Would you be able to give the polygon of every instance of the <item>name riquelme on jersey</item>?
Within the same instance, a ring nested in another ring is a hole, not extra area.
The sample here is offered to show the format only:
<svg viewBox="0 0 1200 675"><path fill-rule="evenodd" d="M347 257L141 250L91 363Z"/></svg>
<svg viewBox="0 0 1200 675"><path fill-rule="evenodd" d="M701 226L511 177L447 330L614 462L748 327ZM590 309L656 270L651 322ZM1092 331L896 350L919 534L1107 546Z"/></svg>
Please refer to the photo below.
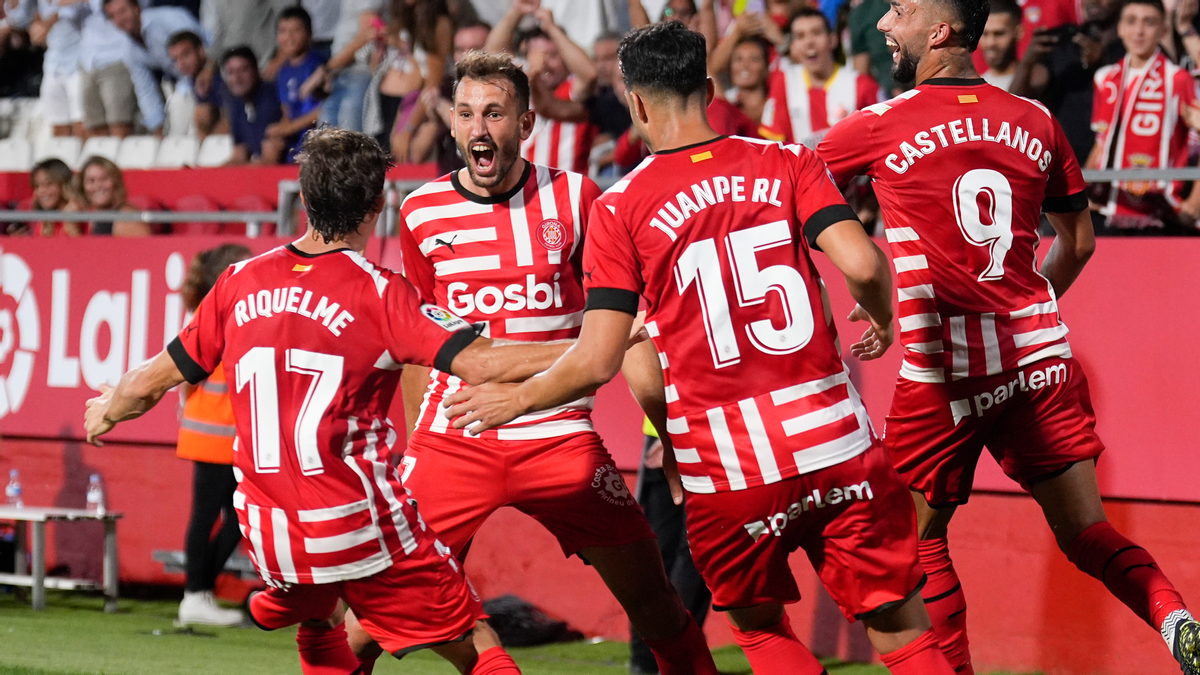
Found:
<svg viewBox="0 0 1200 675"><path fill-rule="evenodd" d="M312 291L293 286L292 287L263 290L248 294L245 299L239 299L234 308L235 321L239 327L255 319L268 318L286 312L297 314L321 323L335 335L340 337L342 329L355 319L348 311L341 309L339 303L330 301L328 297L322 295L310 311L310 304L314 295Z"/></svg>

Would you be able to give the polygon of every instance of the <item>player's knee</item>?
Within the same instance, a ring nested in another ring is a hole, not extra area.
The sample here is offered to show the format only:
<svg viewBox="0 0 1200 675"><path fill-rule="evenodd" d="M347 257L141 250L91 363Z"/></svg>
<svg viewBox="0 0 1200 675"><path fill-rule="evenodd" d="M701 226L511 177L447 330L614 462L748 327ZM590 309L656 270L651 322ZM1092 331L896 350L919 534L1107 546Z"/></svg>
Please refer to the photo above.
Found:
<svg viewBox="0 0 1200 675"><path fill-rule="evenodd" d="M743 632L761 630L768 628L777 624L782 620L784 613L784 608L782 604L774 603L768 603L750 607L731 609L726 612L727 617L734 628Z"/></svg>

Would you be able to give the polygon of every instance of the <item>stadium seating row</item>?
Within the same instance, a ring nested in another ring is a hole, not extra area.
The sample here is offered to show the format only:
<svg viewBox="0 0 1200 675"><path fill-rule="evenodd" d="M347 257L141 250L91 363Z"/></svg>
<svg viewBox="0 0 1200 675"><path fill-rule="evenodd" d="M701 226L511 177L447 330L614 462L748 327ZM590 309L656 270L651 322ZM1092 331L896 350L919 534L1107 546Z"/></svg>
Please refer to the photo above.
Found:
<svg viewBox="0 0 1200 675"><path fill-rule="evenodd" d="M53 157L61 159L74 170L89 157L98 155L110 159L123 169L178 168L187 166L214 167L224 165L232 155L233 141L230 135L209 135L201 144L196 137L168 137L161 140L153 136L130 136L123 139L115 137L93 137L84 142L75 137L45 137L33 144L23 138L12 137L0 140L0 171L19 172L28 171L36 162Z"/></svg>

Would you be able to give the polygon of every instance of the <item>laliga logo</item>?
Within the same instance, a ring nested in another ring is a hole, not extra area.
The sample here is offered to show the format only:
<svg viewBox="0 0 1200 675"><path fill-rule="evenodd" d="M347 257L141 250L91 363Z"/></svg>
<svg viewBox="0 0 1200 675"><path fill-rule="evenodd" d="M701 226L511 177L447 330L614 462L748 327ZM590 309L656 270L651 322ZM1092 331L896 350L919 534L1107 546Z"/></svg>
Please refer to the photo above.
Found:
<svg viewBox="0 0 1200 675"><path fill-rule="evenodd" d="M17 254L0 254L0 291L18 305L15 313L8 308L0 309L0 364L8 363L10 354L12 359L7 375L0 376L0 418L21 408L31 381L35 354L40 349L40 319L35 295L30 286L31 272L27 264ZM14 328L19 336L14 338Z"/></svg>

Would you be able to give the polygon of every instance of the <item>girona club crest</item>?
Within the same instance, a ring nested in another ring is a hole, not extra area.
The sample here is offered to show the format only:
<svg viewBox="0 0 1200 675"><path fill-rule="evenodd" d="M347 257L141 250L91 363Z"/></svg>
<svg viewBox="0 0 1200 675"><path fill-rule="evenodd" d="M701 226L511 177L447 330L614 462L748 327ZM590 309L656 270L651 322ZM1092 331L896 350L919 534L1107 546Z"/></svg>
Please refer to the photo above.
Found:
<svg viewBox="0 0 1200 675"><path fill-rule="evenodd" d="M35 296L31 287L32 275L30 268L23 259L12 253L0 254L0 418L20 409L25 399L31 381L35 354L40 349L40 318Z"/></svg>
<svg viewBox="0 0 1200 675"><path fill-rule="evenodd" d="M566 245L566 228L559 220L553 219L546 219L538 226L536 235L540 244L549 251L560 251L564 249Z"/></svg>

